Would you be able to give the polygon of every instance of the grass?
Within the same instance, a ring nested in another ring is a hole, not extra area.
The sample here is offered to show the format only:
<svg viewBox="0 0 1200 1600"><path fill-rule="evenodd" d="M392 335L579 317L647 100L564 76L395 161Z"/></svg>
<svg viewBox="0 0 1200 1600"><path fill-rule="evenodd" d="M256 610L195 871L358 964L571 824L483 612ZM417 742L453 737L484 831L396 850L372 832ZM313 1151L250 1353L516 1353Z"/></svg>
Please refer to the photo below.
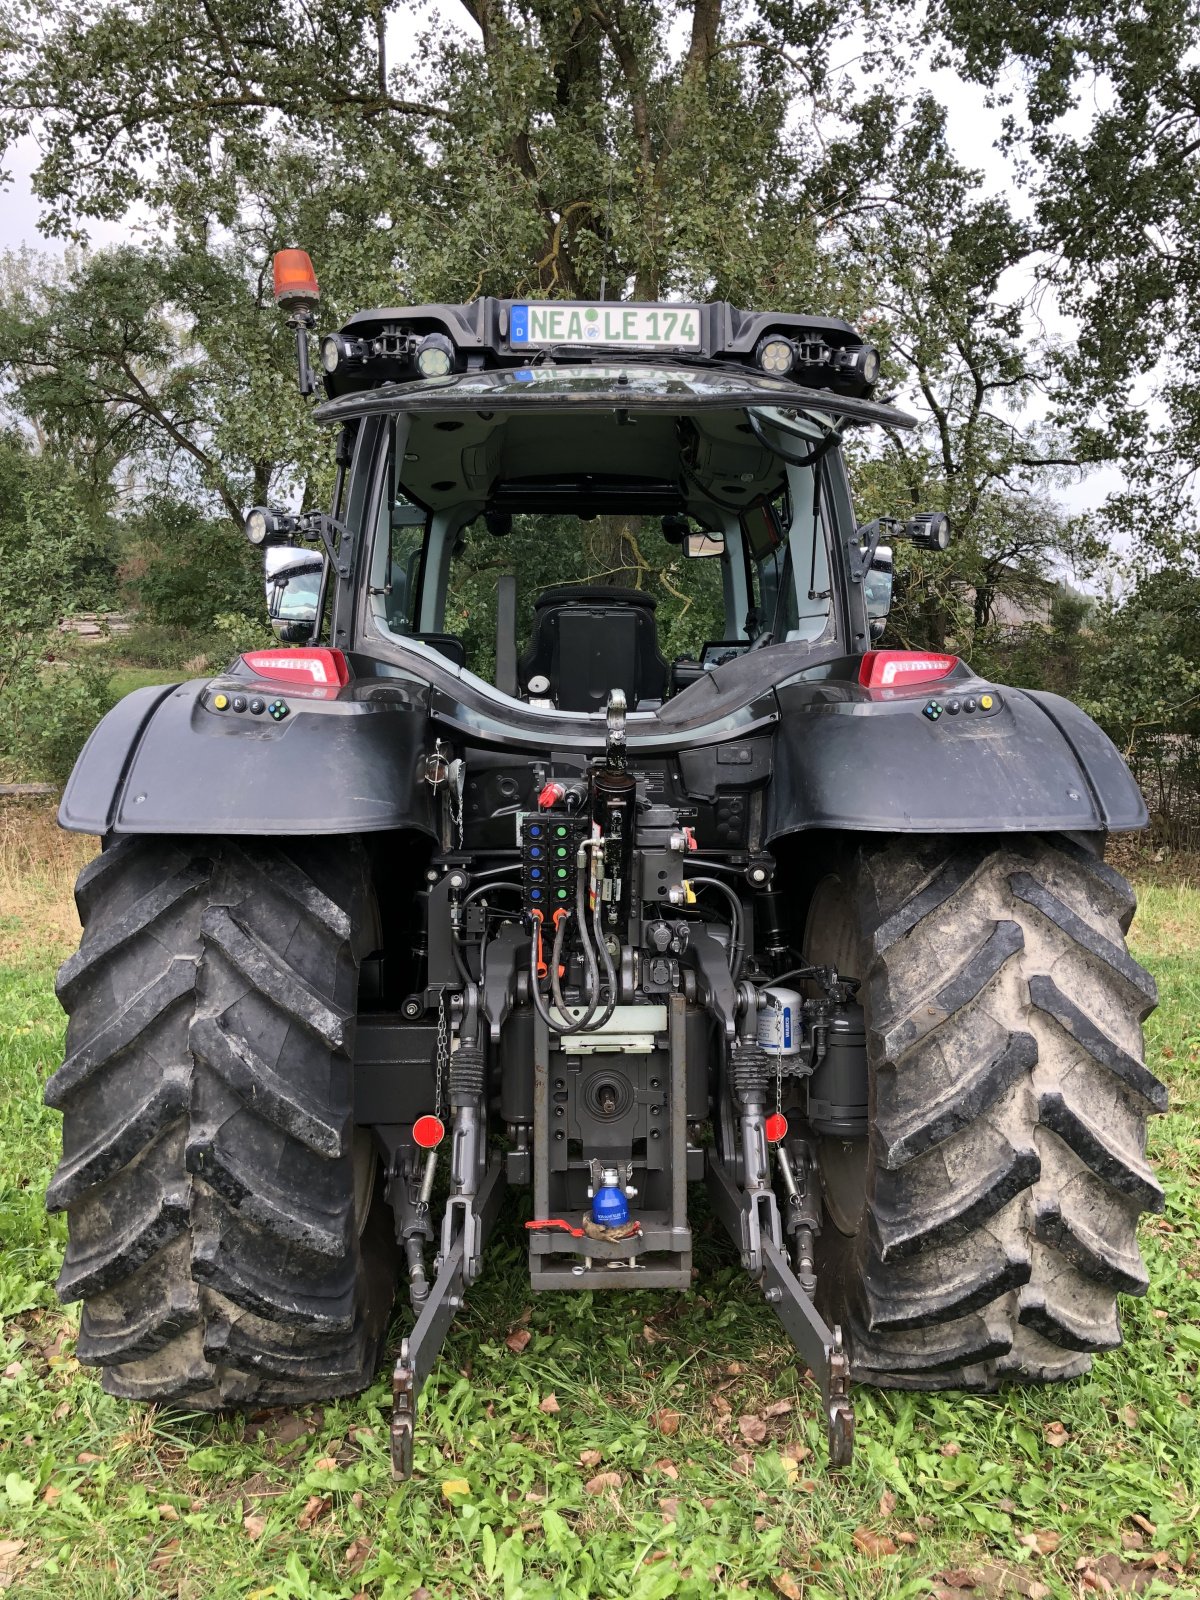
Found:
<svg viewBox="0 0 1200 1600"><path fill-rule="evenodd" d="M58 1118L41 1107L41 1087L59 1059L63 1023L50 987L54 964L74 943L66 889L86 845L61 837L39 811L0 815L0 1010L6 1041L0 1086L0 1585L25 1600L125 1600L128 1596L205 1600L397 1600L401 1597L673 1596L900 1597L907 1595L1073 1597L1110 1593L1196 1595L1200 1508L1200 1433L1193 1408L1200 1340L1200 890L1149 888L1133 942L1159 979L1163 1002L1147 1027L1151 1062L1172 1087L1173 1112L1152 1124L1151 1149L1167 1191L1167 1211L1142 1232L1152 1285L1146 1300L1124 1302L1125 1344L1074 1385L989 1396L858 1393L859 1448L852 1470L832 1476L824 1466L815 1400L771 1314L747 1288L726 1242L702 1222L694 1295L530 1296L511 1211L497 1230L488 1265L424 1394L412 1483L394 1486L388 1468L386 1376L362 1397L306 1410L220 1418L168 1415L111 1400L73 1357L76 1311L57 1307L52 1290L66 1228L41 1207L59 1136Z"/></svg>

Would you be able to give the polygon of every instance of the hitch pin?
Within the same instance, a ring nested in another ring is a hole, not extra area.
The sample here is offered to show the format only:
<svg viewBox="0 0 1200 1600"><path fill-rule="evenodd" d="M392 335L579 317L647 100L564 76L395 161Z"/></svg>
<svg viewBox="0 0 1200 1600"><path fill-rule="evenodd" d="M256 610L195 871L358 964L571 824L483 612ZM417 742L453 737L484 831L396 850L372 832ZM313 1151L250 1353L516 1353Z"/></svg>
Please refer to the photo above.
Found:
<svg viewBox="0 0 1200 1600"><path fill-rule="evenodd" d="M431 1199L436 1174L437 1158L437 1148L433 1147L428 1151L418 1197L418 1206L427 1210Z"/></svg>

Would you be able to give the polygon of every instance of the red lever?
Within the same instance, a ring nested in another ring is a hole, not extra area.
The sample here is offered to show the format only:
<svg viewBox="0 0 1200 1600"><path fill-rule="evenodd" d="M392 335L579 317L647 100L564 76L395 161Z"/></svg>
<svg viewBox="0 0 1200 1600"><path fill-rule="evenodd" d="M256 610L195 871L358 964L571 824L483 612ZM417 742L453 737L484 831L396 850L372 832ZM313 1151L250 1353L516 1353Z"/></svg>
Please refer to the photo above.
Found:
<svg viewBox="0 0 1200 1600"><path fill-rule="evenodd" d="M537 800L538 809L548 809L559 803L564 799L566 792L565 786L561 782L552 781L545 784L539 793Z"/></svg>
<svg viewBox="0 0 1200 1600"><path fill-rule="evenodd" d="M555 1229L564 1231L574 1237L582 1238L586 1237L583 1229L575 1227L561 1219L541 1219L526 1222L525 1229L530 1230Z"/></svg>

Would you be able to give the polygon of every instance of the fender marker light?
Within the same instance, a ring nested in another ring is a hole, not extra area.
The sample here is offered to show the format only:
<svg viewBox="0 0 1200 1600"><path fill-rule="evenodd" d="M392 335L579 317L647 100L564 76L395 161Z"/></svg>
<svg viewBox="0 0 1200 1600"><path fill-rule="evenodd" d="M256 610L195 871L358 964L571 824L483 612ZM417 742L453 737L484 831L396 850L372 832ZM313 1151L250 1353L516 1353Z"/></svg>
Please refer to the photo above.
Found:
<svg viewBox="0 0 1200 1600"><path fill-rule="evenodd" d="M413 1138L418 1147L428 1150L436 1148L445 1136L445 1127L440 1118L432 1114L425 1114L418 1118L413 1126Z"/></svg>
<svg viewBox="0 0 1200 1600"><path fill-rule="evenodd" d="M860 685L869 688L899 688L939 680L949 675L960 663L956 655L897 650L867 651L861 662L858 678Z"/></svg>
<svg viewBox="0 0 1200 1600"><path fill-rule="evenodd" d="M299 648L290 650L259 650L245 653L242 658L247 667L258 676L290 683L301 683L318 686L344 686L349 680L349 671L344 654L339 650L324 648Z"/></svg>

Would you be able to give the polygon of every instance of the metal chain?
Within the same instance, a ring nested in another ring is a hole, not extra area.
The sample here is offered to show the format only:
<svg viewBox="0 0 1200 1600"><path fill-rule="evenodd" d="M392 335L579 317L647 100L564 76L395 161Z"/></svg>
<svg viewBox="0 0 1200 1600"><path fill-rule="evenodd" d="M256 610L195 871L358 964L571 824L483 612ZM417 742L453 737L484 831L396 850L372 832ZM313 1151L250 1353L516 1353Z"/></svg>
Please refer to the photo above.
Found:
<svg viewBox="0 0 1200 1600"><path fill-rule="evenodd" d="M776 1095L776 1113L782 1113L782 1053L776 1053L775 1061L776 1065L775 1077Z"/></svg>
<svg viewBox="0 0 1200 1600"><path fill-rule="evenodd" d="M434 1114L440 1116L443 1102L443 1082L449 1059L449 1028L446 1007L445 990L439 995L438 1010Z"/></svg>

